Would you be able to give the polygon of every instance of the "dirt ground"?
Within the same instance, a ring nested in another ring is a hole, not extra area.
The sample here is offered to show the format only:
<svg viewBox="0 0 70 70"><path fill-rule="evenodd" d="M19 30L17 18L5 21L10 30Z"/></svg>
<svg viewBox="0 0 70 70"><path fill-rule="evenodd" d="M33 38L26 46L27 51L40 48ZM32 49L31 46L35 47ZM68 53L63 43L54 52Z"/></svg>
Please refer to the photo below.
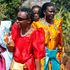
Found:
<svg viewBox="0 0 70 70"><path fill-rule="evenodd" d="M62 70L70 70L70 56L64 56L62 59L62 64L64 65L64 69Z"/></svg>

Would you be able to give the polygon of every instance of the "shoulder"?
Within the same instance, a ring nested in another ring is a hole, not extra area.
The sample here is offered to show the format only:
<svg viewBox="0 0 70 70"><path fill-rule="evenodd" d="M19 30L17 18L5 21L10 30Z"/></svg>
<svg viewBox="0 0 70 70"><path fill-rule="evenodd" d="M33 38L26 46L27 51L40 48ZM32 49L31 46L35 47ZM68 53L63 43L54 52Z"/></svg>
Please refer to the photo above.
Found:
<svg viewBox="0 0 70 70"><path fill-rule="evenodd" d="M61 26L62 24L63 19L61 18L59 19L54 19L54 25L55 23L57 27Z"/></svg>
<svg viewBox="0 0 70 70"><path fill-rule="evenodd" d="M17 22L14 22L12 26L13 27L17 27L18 26Z"/></svg>
<svg viewBox="0 0 70 70"><path fill-rule="evenodd" d="M13 22L12 29L13 30L20 30L19 24L16 22L14 24Z"/></svg>
<svg viewBox="0 0 70 70"><path fill-rule="evenodd" d="M35 29L32 33L32 35L36 35L43 34L45 33L43 28L39 28Z"/></svg>
<svg viewBox="0 0 70 70"><path fill-rule="evenodd" d="M42 22L40 21L35 22L35 20L32 24L32 27L36 29L37 28L43 27L42 26Z"/></svg>

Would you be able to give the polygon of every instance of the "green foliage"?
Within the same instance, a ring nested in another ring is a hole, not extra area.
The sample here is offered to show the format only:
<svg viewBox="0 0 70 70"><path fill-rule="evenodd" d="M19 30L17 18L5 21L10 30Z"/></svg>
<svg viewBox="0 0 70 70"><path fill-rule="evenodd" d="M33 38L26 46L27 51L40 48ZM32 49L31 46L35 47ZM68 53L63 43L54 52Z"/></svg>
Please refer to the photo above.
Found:
<svg viewBox="0 0 70 70"><path fill-rule="evenodd" d="M53 2L54 3L55 3L57 10L58 13L56 14L54 18L58 18L57 19L62 17L63 19L63 24L62 22L63 30L63 43L64 41L63 46L68 50L66 50L68 55L69 53L68 52L70 52L70 0L52 0Z"/></svg>
<svg viewBox="0 0 70 70"><path fill-rule="evenodd" d="M61 7L64 7L65 12L66 11L70 11L70 7L69 9L70 5L70 0L50 0L54 3L55 3L56 6L59 11Z"/></svg>
<svg viewBox="0 0 70 70"><path fill-rule="evenodd" d="M65 38L64 37L66 44L66 46L70 46L70 12L66 12L65 14L64 12L64 16L63 27L63 34Z"/></svg>
<svg viewBox="0 0 70 70"><path fill-rule="evenodd" d="M13 18L13 21L16 15L17 8L21 5L21 0L0 0L0 19L2 20L5 16L9 18L11 17L12 20Z"/></svg>
<svg viewBox="0 0 70 70"><path fill-rule="evenodd" d="M57 14L56 12L56 16L55 14L54 19L56 18L57 19L63 18L62 14L64 13L64 8L62 6Z"/></svg>
<svg viewBox="0 0 70 70"><path fill-rule="evenodd" d="M0 21L1 19L6 17L5 14L7 10L6 8L7 4L5 3L1 4L0 2Z"/></svg>
<svg viewBox="0 0 70 70"><path fill-rule="evenodd" d="M6 15L12 17L10 18L14 20L16 15L17 7L18 9L21 3L21 0L8 0L10 1L7 0L7 6L8 12L7 10Z"/></svg>

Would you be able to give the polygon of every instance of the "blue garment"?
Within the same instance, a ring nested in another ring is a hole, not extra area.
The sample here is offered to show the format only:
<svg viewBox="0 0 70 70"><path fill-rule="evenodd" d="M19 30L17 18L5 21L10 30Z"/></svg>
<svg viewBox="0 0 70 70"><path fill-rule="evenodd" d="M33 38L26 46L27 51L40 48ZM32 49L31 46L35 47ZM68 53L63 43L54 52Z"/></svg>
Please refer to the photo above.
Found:
<svg viewBox="0 0 70 70"><path fill-rule="evenodd" d="M4 48L6 48L6 45L4 41L4 37L5 33L9 33L9 29L8 29L4 27L0 27L0 45Z"/></svg>
<svg viewBox="0 0 70 70"><path fill-rule="evenodd" d="M46 55L45 59L44 70L48 70L48 62L50 61L52 65L52 70L60 70L60 64L57 58L56 57L57 51L58 53L58 48L57 48L54 50L49 50L47 47L46 49Z"/></svg>
<svg viewBox="0 0 70 70"><path fill-rule="evenodd" d="M1 53L5 59L6 65L6 70L9 70L10 64L12 60L13 54L14 53L9 52L4 41L4 37L5 33L9 33L10 32L10 28L11 24L9 23L5 24L4 26L4 24L0 26L0 45L4 48L6 48L6 51Z"/></svg>

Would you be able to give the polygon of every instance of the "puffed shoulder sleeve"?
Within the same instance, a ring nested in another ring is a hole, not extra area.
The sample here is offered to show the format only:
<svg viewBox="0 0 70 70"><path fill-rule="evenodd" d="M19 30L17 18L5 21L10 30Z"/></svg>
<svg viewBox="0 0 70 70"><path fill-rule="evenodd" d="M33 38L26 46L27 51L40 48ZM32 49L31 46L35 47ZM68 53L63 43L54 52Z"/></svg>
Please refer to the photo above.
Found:
<svg viewBox="0 0 70 70"><path fill-rule="evenodd" d="M16 39L18 34L18 27L17 23L14 23L12 26L11 34L12 36L13 41L15 42Z"/></svg>
<svg viewBox="0 0 70 70"><path fill-rule="evenodd" d="M43 29L41 28L39 28L33 32L32 37L32 42L33 48L34 56L36 59L40 59L44 57L45 55L45 45L44 47L45 41L45 34Z"/></svg>

